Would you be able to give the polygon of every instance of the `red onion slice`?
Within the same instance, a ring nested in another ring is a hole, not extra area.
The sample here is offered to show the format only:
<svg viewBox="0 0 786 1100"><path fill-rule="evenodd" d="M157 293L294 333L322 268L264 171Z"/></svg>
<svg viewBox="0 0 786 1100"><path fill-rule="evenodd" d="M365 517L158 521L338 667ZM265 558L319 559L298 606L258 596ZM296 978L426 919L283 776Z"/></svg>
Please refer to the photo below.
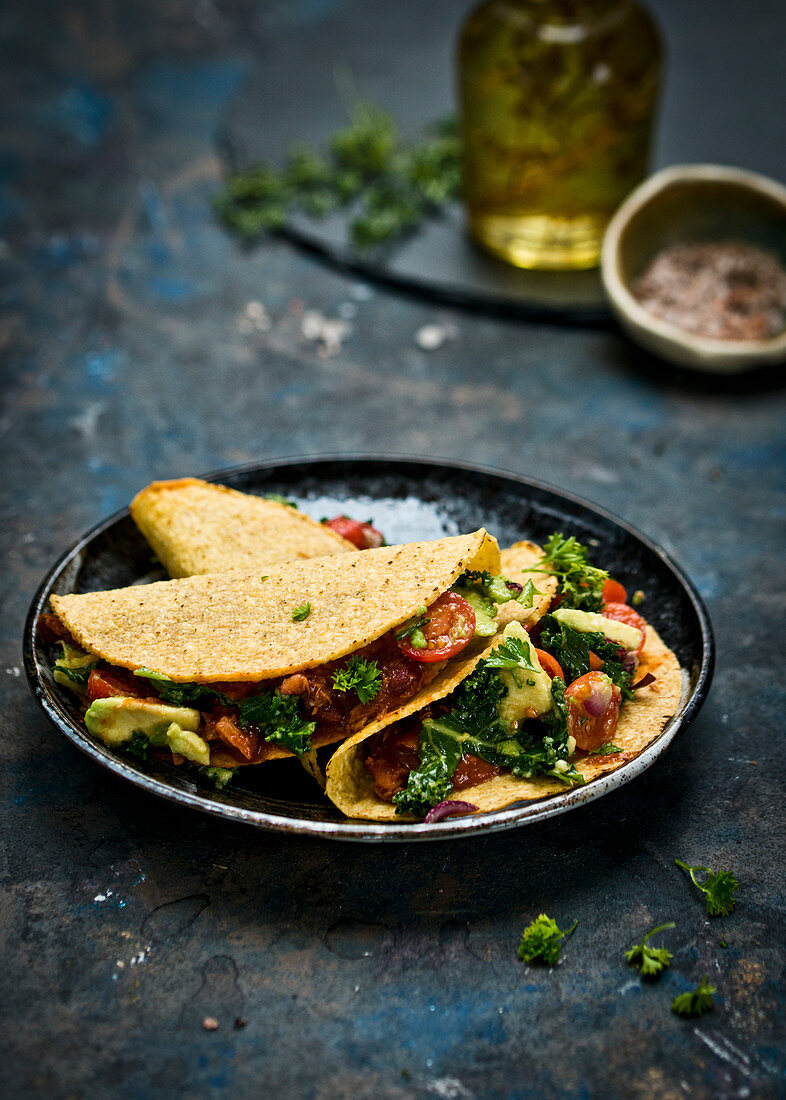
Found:
<svg viewBox="0 0 786 1100"><path fill-rule="evenodd" d="M441 821L452 816L457 816L477 811L478 807L467 802L452 800L446 800L433 807L426 815L424 819L424 823L433 823Z"/></svg>
<svg viewBox="0 0 786 1100"><path fill-rule="evenodd" d="M634 691L647 686L655 681L656 677L651 673L647 673L644 677L635 684L634 684L632 689Z"/></svg>
<svg viewBox="0 0 786 1100"><path fill-rule="evenodd" d="M594 683L591 691L582 701L583 708L590 717L600 717L604 715L612 702L613 694L613 686L611 681L608 677L604 677L605 682Z"/></svg>

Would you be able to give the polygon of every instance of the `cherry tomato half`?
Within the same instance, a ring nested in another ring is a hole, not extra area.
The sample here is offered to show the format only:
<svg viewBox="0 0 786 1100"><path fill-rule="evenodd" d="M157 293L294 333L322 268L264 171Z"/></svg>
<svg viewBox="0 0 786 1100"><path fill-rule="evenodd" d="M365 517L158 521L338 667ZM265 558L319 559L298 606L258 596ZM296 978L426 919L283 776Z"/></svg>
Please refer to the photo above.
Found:
<svg viewBox="0 0 786 1100"><path fill-rule="evenodd" d="M551 679L559 677L564 683L565 677L564 673L558 661L550 654L543 650L536 648L535 653L542 668Z"/></svg>
<svg viewBox="0 0 786 1100"><path fill-rule="evenodd" d="M361 550L372 548L377 548L385 544L385 540L383 534L369 523L356 521L347 516L341 515L325 521L325 525Z"/></svg>
<svg viewBox="0 0 786 1100"><path fill-rule="evenodd" d="M128 696L143 698L153 694L149 686L149 681L134 677L131 672L120 669L113 670L105 669L101 670L95 669L90 672L87 685L87 693L92 702L97 699L119 696Z"/></svg>
<svg viewBox="0 0 786 1100"><path fill-rule="evenodd" d="M565 700L568 707L567 719L568 733L576 740L577 748L591 752L612 739L617 727L621 698L621 691L604 673L590 672L576 679L565 691Z"/></svg>
<svg viewBox="0 0 786 1100"><path fill-rule="evenodd" d="M446 592L429 606L424 616L427 621L419 628L426 642L425 648L418 648L412 644L411 636L397 639L398 645L404 655L416 661L428 663L445 660L456 655L466 646L473 636L475 628L475 615L470 603L455 592Z"/></svg>
<svg viewBox="0 0 786 1100"><path fill-rule="evenodd" d="M641 641L635 652L638 656L643 648L646 631L646 623L634 609L625 603L621 602L610 602L603 605L602 615L610 619L622 622L641 630Z"/></svg>
<svg viewBox="0 0 786 1100"><path fill-rule="evenodd" d="M621 583L609 577L604 583L602 593L602 598L604 603L612 602L619 603L627 603L627 591Z"/></svg>

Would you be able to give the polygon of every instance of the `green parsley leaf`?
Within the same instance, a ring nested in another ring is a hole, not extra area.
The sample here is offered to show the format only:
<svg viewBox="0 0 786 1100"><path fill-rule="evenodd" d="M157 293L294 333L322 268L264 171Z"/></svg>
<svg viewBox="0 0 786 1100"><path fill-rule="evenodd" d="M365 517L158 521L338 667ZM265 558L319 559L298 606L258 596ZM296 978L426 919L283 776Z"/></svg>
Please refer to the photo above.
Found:
<svg viewBox="0 0 786 1100"><path fill-rule="evenodd" d="M355 691L361 704L367 703L377 695L381 687L382 681L382 674L377 662L356 655L350 659L345 666L335 671L332 678L333 687L338 691L344 693Z"/></svg>
<svg viewBox="0 0 786 1100"><path fill-rule="evenodd" d="M294 608L291 615L292 620L298 622L303 621L310 615L312 608L310 602L307 601L300 605Z"/></svg>
<svg viewBox="0 0 786 1100"><path fill-rule="evenodd" d="M688 872L693 883L706 896L706 912L712 916L723 916L728 915L734 910L736 902L735 894L740 885L733 872L723 871L716 873L706 866L690 866L675 858L675 863L683 869ZM707 875L703 882L699 882L697 878L699 874Z"/></svg>
<svg viewBox="0 0 786 1100"><path fill-rule="evenodd" d="M610 741L603 744L598 748L592 751L591 755L609 755L614 753L621 752L620 748Z"/></svg>
<svg viewBox="0 0 786 1100"><path fill-rule="evenodd" d="M553 919L545 914L541 914L523 930L518 949L519 958L528 963L539 962L552 967L559 961L563 939L571 935L577 925L577 920L567 930L561 930Z"/></svg>
<svg viewBox="0 0 786 1100"><path fill-rule="evenodd" d="M274 493L265 494L264 499L270 500L292 508L293 510L298 510L298 506L296 502L280 494Z"/></svg>
<svg viewBox="0 0 786 1100"><path fill-rule="evenodd" d="M252 726L258 728L268 742L280 744L299 756L306 753L311 749L311 739L317 723L307 720L303 711L303 704L300 696L287 696L271 692L265 692L258 695L249 697L239 702L240 724L243 729Z"/></svg>
<svg viewBox="0 0 786 1100"><path fill-rule="evenodd" d="M360 250L384 245L416 227L428 214L459 196L461 181L460 141L456 125L443 122L428 128L423 141L410 148L402 146L393 117L372 104L359 102L354 106L349 124L331 135L326 155L300 142L292 146L284 170L279 172L262 163L233 174L213 201L215 215L228 229L249 241L265 232L281 228L292 211L299 209L314 217L322 217L356 200L360 209L350 223L350 236Z"/></svg>
<svg viewBox="0 0 786 1100"><path fill-rule="evenodd" d="M558 578L557 594L561 597L561 606L571 608L601 612L603 604L602 591L608 572L589 564L587 548L572 536L566 539L561 533L553 533L546 542L539 568L534 568L528 571L548 573Z"/></svg>
<svg viewBox="0 0 786 1100"><path fill-rule="evenodd" d="M674 999L671 1008L672 1012L682 1017L695 1017L700 1016L714 1008L713 995L717 993L717 989L707 983L705 975L696 989L681 994Z"/></svg>
<svg viewBox="0 0 786 1100"><path fill-rule="evenodd" d="M629 963L639 966L641 975L646 978L654 978L670 965L672 955L665 947L655 948L648 946L649 937L676 926L674 922L668 922L655 927L645 935L641 943L634 946L626 952L625 956Z"/></svg>
<svg viewBox="0 0 786 1100"><path fill-rule="evenodd" d="M486 668L510 669L524 669L534 672L538 671L532 663L529 656L529 648L525 640L512 636L498 646L494 648L484 662Z"/></svg>

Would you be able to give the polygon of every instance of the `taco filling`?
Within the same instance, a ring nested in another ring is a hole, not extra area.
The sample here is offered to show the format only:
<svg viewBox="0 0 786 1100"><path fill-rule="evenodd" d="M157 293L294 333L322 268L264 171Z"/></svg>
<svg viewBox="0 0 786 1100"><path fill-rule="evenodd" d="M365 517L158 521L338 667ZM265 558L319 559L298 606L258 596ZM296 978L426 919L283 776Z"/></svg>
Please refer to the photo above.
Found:
<svg viewBox="0 0 786 1100"><path fill-rule="evenodd" d="M450 695L381 730L361 732L338 749L328 767L327 795L349 816L389 819L400 815L437 820L445 816L493 808L578 785L635 757L660 731L679 701L681 675L678 663L651 628L625 600L624 588L587 562L585 549L556 535L547 545L543 563L560 579L550 612L528 629L513 621L475 668ZM565 563L578 554L583 569Z"/></svg>
<svg viewBox="0 0 786 1100"><path fill-rule="evenodd" d="M127 616L158 623L159 616L151 614L178 585L175 603L180 609L178 632L188 636L216 612L204 609L205 592L218 578L203 577L75 597L54 597L57 614L41 616L38 631L53 645L53 679L77 693L85 708L86 729L112 747L137 756L169 754L176 764L187 760L209 770L211 777L223 786L236 767L291 755L303 756L315 748L341 740L405 706L439 677L452 689L452 666L465 676L475 664L469 657L495 635L497 610L507 604L506 616L531 617L538 591L486 570L465 569L445 592L375 638L338 657L313 665L279 654L267 660L268 668L284 673L246 679L232 677L233 660L211 665L227 674L191 682L180 679L181 656L167 657L160 644L160 628L142 652L146 661L155 655L159 671L134 660L126 668L105 658L125 654L124 641L116 639L118 620L130 631ZM330 560L329 568L315 561L297 569L282 567L278 577L265 577L277 590L267 602L276 607L282 590L290 591L295 575L315 602L305 600L290 610L287 623L317 620L326 570L343 577L347 568ZM472 564L499 564L497 546L481 531L477 535L436 544L412 544L417 548L436 546L443 556L453 548L444 544L468 542L465 558ZM368 574L380 553L392 555L384 562L376 561L382 572L397 560L396 547L351 558L351 570L362 556L361 570ZM222 591L233 593L249 579L222 577ZM324 625L331 628L339 649L341 625L327 620ZM109 629L104 597L112 597ZM243 623L235 631L239 647L243 645ZM362 626L353 626L353 637L362 636ZM311 577L311 589L302 578Z"/></svg>

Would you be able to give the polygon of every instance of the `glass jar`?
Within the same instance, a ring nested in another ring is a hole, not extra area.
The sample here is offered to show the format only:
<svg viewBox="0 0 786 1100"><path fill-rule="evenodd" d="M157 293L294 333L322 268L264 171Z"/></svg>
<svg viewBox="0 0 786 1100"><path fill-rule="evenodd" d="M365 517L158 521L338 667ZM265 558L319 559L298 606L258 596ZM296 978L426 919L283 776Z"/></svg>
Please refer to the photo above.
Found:
<svg viewBox="0 0 786 1100"><path fill-rule="evenodd" d="M661 65L660 37L651 16L633 0L487 0L471 11L463 26L459 44L459 87L463 151L463 185L471 235L483 248L519 267L544 269L580 269L597 265L603 231L616 208L646 172Z"/></svg>

